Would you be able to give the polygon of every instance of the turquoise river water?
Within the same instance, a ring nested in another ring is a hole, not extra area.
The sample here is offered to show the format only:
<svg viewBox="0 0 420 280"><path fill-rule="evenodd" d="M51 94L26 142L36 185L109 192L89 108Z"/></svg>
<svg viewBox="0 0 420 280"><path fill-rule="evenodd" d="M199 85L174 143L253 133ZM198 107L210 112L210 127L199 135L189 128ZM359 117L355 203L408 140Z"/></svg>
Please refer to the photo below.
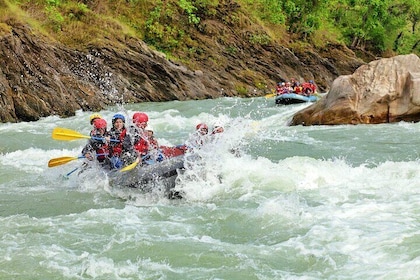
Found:
<svg viewBox="0 0 420 280"><path fill-rule="evenodd" d="M114 188L101 172L79 177L76 172L65 178L65 174L79 166L83 160L75 160L60 166L48 168L47 163L52 158L64 156L78 156L87 140L65 141L52 140L51 133L55 127L69 128L86 135L90 132L89 116L92 112L77 112L76 116L64 119L54 116L31 122L0 124L0 279L291 279L420 279L420 184L419 143L420 123L402 123L376 125L302 126L291 127L287 125L294 113L309 105L276 106L273 99L257 98L223 98L213 100L135 104L107 108L100 112L109 123L114 113L121 112L130 116L136 111L147 112L160 144L175 145L183 143L193 131L198 122L223 123L225 132L216 144L203 148L204 162L197 171L192 166L188 176L179 175L176 188L186 193L182 200L170 200L158 193L141 194L132 189ZM239 151L240 157L226 151L233 148Z"/></svg>

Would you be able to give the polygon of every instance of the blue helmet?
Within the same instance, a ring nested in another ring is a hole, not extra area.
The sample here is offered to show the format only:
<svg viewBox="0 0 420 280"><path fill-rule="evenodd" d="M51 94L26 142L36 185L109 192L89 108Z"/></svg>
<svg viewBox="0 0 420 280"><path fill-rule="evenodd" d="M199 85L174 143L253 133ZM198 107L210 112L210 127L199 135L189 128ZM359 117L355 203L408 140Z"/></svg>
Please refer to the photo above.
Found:
<svg viewBox="0 0 420 280"><path fill-rule="evenodd" d="M116 119L121 119L125 124L125 117L121 114L117 113L119 114L115 114L112 119L112 123L114 123Z"/></svg>

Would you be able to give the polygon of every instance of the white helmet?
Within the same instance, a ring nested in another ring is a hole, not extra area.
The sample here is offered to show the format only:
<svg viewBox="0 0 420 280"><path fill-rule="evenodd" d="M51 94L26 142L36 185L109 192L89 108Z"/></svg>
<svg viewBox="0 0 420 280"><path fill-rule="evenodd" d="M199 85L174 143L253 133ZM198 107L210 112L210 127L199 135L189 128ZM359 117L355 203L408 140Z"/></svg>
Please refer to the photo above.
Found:
<svg viewBox="0 0 420 280"><path fill-rule="evenodd" d="M216 121L213 125L214 128L221 127L223 127L222 123L220 121Z"/></svg>
<svg viewBox="0 0 420 280"><path fill-rule="evenodd" d="M150 131L154 132L154 130L152 126L148 124L145 129L145 131Z"/></svg>

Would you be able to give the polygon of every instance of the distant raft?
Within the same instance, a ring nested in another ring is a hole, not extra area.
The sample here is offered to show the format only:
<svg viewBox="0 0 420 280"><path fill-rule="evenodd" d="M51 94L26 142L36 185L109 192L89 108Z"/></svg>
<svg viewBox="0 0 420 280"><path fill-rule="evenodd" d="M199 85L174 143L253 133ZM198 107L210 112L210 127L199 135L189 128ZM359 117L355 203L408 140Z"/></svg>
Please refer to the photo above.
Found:
<svg viewBox="0 0 420 280"><path fill-rule="evenodd" d="M319 98L315 95L305 96L300 94L292 93L289 93L285 94L277 95L275 99L275 103L277 104L286 105L302 103L309 102L316 102Z"/></svg>

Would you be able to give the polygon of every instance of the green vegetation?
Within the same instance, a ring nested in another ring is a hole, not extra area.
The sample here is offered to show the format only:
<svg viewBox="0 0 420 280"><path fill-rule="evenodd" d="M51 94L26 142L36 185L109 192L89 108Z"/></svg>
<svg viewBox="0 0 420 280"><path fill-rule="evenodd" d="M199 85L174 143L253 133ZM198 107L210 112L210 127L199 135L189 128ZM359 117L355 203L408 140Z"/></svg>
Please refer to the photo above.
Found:
<svg viewBox="0 0 420 280"><path fill-rule="evenodd" d="M377 55L388 55L413 53L420 54L420 1L416 0L233 0L121 0L81 1L53 0L0 0L1 34L8 31L7 22L22 22L27 23L40 32L73 47L82 48L93 41L99 42L105 38L111 40L129 36L140 38L153 47L170 55L177 53L189 56L200 56L200 47L195 38L205 29L205 21L210 19L219 21L239 29L248 29L247 39L250 44L268 45L274 42L285 44L292 42L299 42L321 48L331 43L342 43L351 48L373 53ZM229 54L237 51L236 47L225 45ZM251 29L256 24L260 25L259 29ZM226 42L230 38L220 38Z"/></svg>
<svg viewBox="0 0 420 280"><path fill-rule="evenodd" d="M247 0L247 4L255 3L251 6L254 10L253 14L262 20L285 25L288 31L298 40L307 41L311 43L322 34L328 34L328 40L343 41L348 47L370 51L379 55L385 52L392 52L397 54L420 53L420 4L419 0L314 0L310 1L304 0ZM275 17L270 13L274 11L282 16Z"/></svg>

